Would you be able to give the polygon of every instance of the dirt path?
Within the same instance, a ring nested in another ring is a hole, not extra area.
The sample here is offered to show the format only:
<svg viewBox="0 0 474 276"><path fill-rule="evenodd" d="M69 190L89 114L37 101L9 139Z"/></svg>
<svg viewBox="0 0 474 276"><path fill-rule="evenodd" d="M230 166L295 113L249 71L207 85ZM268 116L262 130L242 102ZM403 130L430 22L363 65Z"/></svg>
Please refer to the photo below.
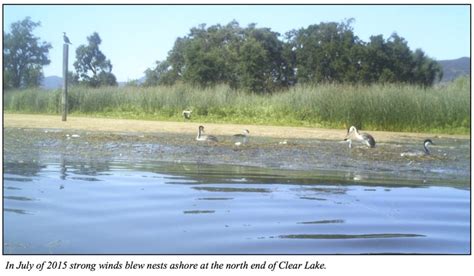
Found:
<svg viewBox="0 0 474 276"><path fill-rule="evenodd" d="M94 131L117 132L135 132L152 133L156 132L177 133L185 133L187 134L196 133L198 127L202 123L194 122L178 122L152 121L121 119L113 119L69 116L67 122L62 122L60 116L42 115L12 114L4 114L4 127L29 128L41 128L72 129ZM244 128L249 129L250 135L288 139L310 138L315 139L342 140L346 134L346 130L340 129L325 129L319 128L297 127L266 126L254 125L219 124L205 123L206 133L216 135L229 135L240 133ZM433 137L448 137L466 139L471 138L467 135L447 135L420 133L388 132L382 131L371 131L370 133L379 141L394 141L405 138L414 137L426 138Z"/></svg>

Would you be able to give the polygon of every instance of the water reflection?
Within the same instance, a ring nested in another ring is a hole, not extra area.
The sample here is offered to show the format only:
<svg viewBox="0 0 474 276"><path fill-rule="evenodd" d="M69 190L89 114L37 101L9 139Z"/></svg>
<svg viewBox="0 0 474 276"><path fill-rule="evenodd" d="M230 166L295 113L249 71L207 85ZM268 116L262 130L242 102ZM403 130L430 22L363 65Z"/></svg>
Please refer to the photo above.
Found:
<svg viewBox="0 0 474 276"><path fill-rule="evenodd" d="M91 181L102 181L98 178L94 177L80 177L72 176L71 179L76 180Z"/></svg>
<svg viewBox="0 0 474 276"><path fill-rule="evenodd" d="M15 167L15 161L5 165L4 190L4 247L6 254L78 254L139 254L143 253L160 254L294 254L344 253L349 254L394 252L402 253L468 254L470 241L469 188L439 184L435 186L415 183L372 183L347 181L345 173L332 175L328 171L314 172L299 172L240 166L223 166L158 162L103 162L93 159L74 162L65 157L58 157L58 162L39 165L34 173L27 166Z"/></svg>
<svg viewBox="0 0 474 276"><path fill-rule="evenodd" d="M3 169L5 173L6 172L16 175L26 177L31 177L35 176L42 170L47 166L45 165L35 161L27 161L21 160L19 161L4 161L3 165ZM21 181L30 181L31 178L18 178L18 177L14 180Z"/></svg>
<svg viewBox="0 0 474 276"><path fill-rule="evenodd" d="M257 193L268 193L272 192L268 189L260 188L243 188L223 187L192 187L193 189L211 192L227 192L225 193L234 192L243 192L250 193L248 192Z"/></svg>
<svg viewBox="0 0 474 276"><path fill-rule="evenodd" d="M68 162L64 160L61 167L61 171L69 171L71 174L83 176L90 176L83 180L93 181L97 181L97 178L93 177L94 176L106 175L110 170L110 162L99 162L94 159L90 159L86 161L72 162ZM64 177L68 177L67 173Z"/></svg>
<svg viewBox="0 0 474 276"><path fill-rule="evenodd" d="M32 180L31 178L15 177L7 177L9 176L2 178L5 180L19 182L31 182Z"/></svg>
<svg viewBox="0 0 474 276"><path fill-rule="evenodd" d="M302 199L313 200L324 201L328 199L315 197L305 196L301 196L298 198Z"/></svg>
<svg viewBox="0 0 474 276"><path fill-rule="evenodd" d="M23 214L27 214L29 213L25 211L27 210L18 209L6 208L5 207L4 212L12 212L18 214L25 215Z"/></svg>
<svg viewBox="0 0 474 276"><path fill-rule="evenodd" d="M2 198L10 200L26 201L30 201L35 200L29 197L17 196L5 196Z"/></svg>
<svg viewBox="0 0 474 276"><path fill-rule="evenodd" d="M4 186L4 189L11 190L21 190L21 188L8 186ZM15 178L4 178L4 180L15 181Z"/></svg>
<svg viewBox="0 0 474 276"><path fill-rule="evenodd" d="M287 239L372 239L395 238L406 238L421 237L425 237L424 235L414 234L403 234L384 233L380 234L359 234L355 235L337 234L304 234L282 235L278 238Z"/></svg>
<svg viewBox="0 0 474 276"><path fill-rule="evenodd" d="M215 210L190 210L186 211L183 211L184 214L204 214L215 213Z"/></svg>
<svg viewBox="0 0 474 276"><path fill-rule="evenodd" d="M233 198L216 197L215 197L208 197L204 198L197 198L197 200L232 200Z"/></svg>
<svg viewBox="0 0 474 276"><path fill-rule="evenodd" d="M335 219L333 220L322 220L314 221L302 222L298 222L298 224L320 224L337 223L344 223L344 220L340 219Z"/></svg>
<svg viewBox="0 0 474 276"><path fill-rule="evenodd" d="M316 188L310 187L312 188L305 188L306 191L313 191L317 193L315 194L344 194L347 192L348 188L344 187L322 187L324 188L318 187L314 187Z"/></svg>

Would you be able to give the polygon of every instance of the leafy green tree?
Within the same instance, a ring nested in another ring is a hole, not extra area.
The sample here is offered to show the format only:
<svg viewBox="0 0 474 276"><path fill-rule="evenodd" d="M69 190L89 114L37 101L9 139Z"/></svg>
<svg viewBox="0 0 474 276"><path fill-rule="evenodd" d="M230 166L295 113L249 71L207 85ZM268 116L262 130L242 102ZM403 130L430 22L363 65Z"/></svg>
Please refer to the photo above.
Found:
<svg viewBox="0 0 474 276"><path fill-rule="evenodd" d="M432 85L435 80L439 79L442 75L442 69L437 62L425 56L424 52L418 48L414 53L409 49L406 40L394 33L386 40L380 35L371 37L369 42L366 46L366 55L362 62L363 72L363 81L367 83L379 82L386 83L408 83L426 86Z"/></svg>
<svg viewBox="0 0 474 276"><path fill-rule="evenodd" d="M172 49L168 54L166 61L168 66L166 74L168 79L167 83L171 84L182 77L185 67L184 50L188 42L188 38L177 38L174 45ZM157 67L160 65L157 61ZM169 72L168 70L169 67Z"/></svg>
<svg viewBox="0 0 474 276"><path fill-rule="evenodd" d="M395 76L396 82L410 82L411 77L413 73L414 62L413 61L412 52L409 48L405 39L401 37L396 33L393 33L389 38L387 42L388 54L390 62L387 67L391 68L391 70Z"/></svg>
<svg viewBox="0 0 474 276"><path fill-rule="evenodd" d="M441 69L436 62L428 58L421 52L412 52L404 38L394 33L386 41L382 35L372 36L369 42L363 42L354 34L352 26L353 18L340 23L332 22L316 24L286 33L282 40L279 34L268 28L257 28L255 23L243 28L235 20L223 26L218 24L208 27L204 24L191 28L189 35L177 39L166 60L157 63L155 68L147 69L145 85L153 85L172 84L179 81L205 87L224 83L235 89L241 89L258 93L271 92L298 83L359 83L368 84L378 82L395 83L399 82L426 85L431 85L440 75Z"/></svg>
<svg viewBox="0 0 474 276"><path fill-rule="evenodd" d="M150 86L154 86L158 85L160 80L161 74L158 70L158 68L160 61L156 61L157 65L154 69L149 68L144 72L145 74L145 81L143 84L143 86L149 87Z"/></svg>
<svg viewBox="0 0 474 276"><path fill-rule="evenodd" d="M351 25L352 20L348 20L343 23L337 23L333 22L316 24L290 33L291 37L289 42L296 54L297 80L304 83L335 82L343 82L346 78L348 72L352 72L353 75L359 61L351 57L352 50L359 42L358 37L354 35Z"/></svg>
<svg viewBox="0 0 474 276"><path fill-rule="evenodd" d="M268 75L269 72L266 69L269 58L262 44L258 42L255 38L249 37L243 44L241 48L241 53L239 67L241 74L241 81L240 86L250 91L259 92L263 92L267 89L266 82L269 76Z"/></svg>
<svg viewBox="0 0 474 276"><path fill-rule="evenodd" d="M175 83L177 79L177 74L172 70L170 65L168 61L162 61L164 62L157 61L155 69L147 69L145 72L145 81L143 85L146 86L167 85L171 85Z"/></svg>
<svg viewBox="0 0 474 276"><path fill-rule="evenodd" d="M376 36L371 36L370 41L366 44L365 49L365 54L361 61L361 68L362 74L361 81L365 83L371 83L379 81L381 75L385 68L385 75L389 75L390 70L386 68L390 62L389 56L387 55L388 49L384 39L382 35L378 35Z"/></svg>
<svg viewBox="0 0 474 276"><path fill-rule="evenodd" d="M99 47L102 41L98 33L94 32L91 36L87 37L88 45L80 45L76 50L76 61L74 65L79 82L92 87L107 86L113 86L117 85L116 78L111 72L112 70L112 64L100 50Z"/></svg>
<svg viewBox="0 0 474 276"><path fill-rule="evenodd" d="M79 85L79 76L73 72L72 71L68 71L68 81L69 85Z"/></svg>
<svg viewBox="0 0 474 276"><path fill-rule="evenodd" d="M3 52L4 74L3 85L5 89L14 88L22 88L26 87L39 86L43 77L42 67L50 63L48 56L49 51L52 47L50 43L40 42L40 38L33 35L34 29L40 26L40 22L33 22L30 17L26 17L25 19L11 24L11 32L4 35L4 48Z"/></svg>
<svg viewBox="0 0 474 276"><path fill-rule="evenodd" d="M147 85L166 84L171 84L179 80L201 86L207 86L219 83L229 83L232 87L234 82L232 80L236 76L234 67L236 56L233 46L236 37L235 33L239 28L235 21L234 21L225 26L215 25L208 28L203 24L191 29L189 35L177 39L173 48L169 53L166 61L158 62L156 67L145 72Z"/></svg>
<svg viewBox="0 0 474 276"><path fill-rule="evenodd" d="M426 56L421 49L417 49L413 54L414 65L413 74L411 83L418 84L425 86L431 86L434 82L442 79L443 75L442 67L439 63L432 59Z"/></svg>
<svg viewBox="0 0 474 276"><path fill-rule="evenodd" d="M182 38L178 38L166 61L158 62L156 68L149 69L145 72L147 85L171 84L178 80L200 86L208 86L225 83L234 88L240 88L256 92L262 92L273 91L279 87L288 85L289 79L285 72L290 70L283 53L284 45L279 39L279 34L274 32L267 28L256 28L254 23L245 28L240 27L235 20L223 26L218 24L208 27L204 24L191 29L189 34Z"/></svg>
<svg viewBox="0 0 474 276"><path fill-rule="evenodd" d="M188 38L178 38L175 42L174 47L169 51L167 59L163 61L156 61L156 66L153 68L148 68L145 72L145 80L143 84L145 86L167 85L171 85L182 78L183 73L185 69L184 50L188 43Z"/></svg>
<svg viewBox="0 0 474 276"><path fill-rule="evenodd" d="M244 31L245 34L239 55L241 57L239 61L240 74L244 77L241 84L242 88L255 92L270 92L289 85L289 77L286 75L293 72L289 70L290 66L288 61L285 57L284 49L285 49L283 42L279 38L280 34L272 31L268 28L256 28L254 24L250 24Z"/></svg>
<svg viewBox="0 0 474 276"><path fill-rule="evenodd" d="M184 63L184 67L182 71L182 80L186 82L202 86L207 86L214 85L218 83L228 83L236 70L232 67L236 65L236 55L234 51L233 44L235 38L235 34L232 28L236 26L226 26L216 25L206 28L205 24L201 24L196 28L192 28L190 34L183 40L186 44L182 46L182 54Z"/></svg>

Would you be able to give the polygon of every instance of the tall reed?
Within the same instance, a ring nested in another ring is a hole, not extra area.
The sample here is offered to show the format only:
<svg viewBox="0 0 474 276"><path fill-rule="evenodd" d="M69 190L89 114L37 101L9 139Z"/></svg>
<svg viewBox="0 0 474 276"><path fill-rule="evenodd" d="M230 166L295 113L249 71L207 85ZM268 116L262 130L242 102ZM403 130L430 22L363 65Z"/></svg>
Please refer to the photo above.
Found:
<svg viewBox="0 0 474 276"><path fill-rule="evenodd" d="M233 90L225 85L202 89L183 84L147 88L137 87L105 87L96 89L81 87L70 88L68 103L70 113L93 116L166 120L182 120L181 111L185 109L193 109L192 120L204 122L222 122L329 127L340 128L355 125L364 129L402 131L426 131L456 133L468 133L470 129L470 78L461 78L450 84L428 88L408 85L382 84L365 86L334 84L308 86L298 85L287 91L263 95L254 94ZM9 91L4 94L4 111L11 112L59 114L61 90L49 91L30 89L19 91Z"/></svg>

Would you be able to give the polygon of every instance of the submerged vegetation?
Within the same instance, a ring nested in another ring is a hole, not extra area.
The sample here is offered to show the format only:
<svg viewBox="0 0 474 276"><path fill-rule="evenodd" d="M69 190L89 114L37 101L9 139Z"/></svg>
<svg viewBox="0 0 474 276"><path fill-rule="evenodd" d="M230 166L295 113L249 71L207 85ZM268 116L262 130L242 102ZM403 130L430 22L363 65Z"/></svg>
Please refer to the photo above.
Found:
<svg viewBox="0 0 474 276"><path fill-rule="evenodd" d="M345 128L353 124L363 129L380 130L449 133L470 133L470 78L461 78L451 83L428 88L419 86L395 84L351 85L344 84L298 85L285 91L268 94L255 94L232 89L224 84L208 88L200 88L184 84L176 84L172 86L142 87L106 87L98 88L72 87L69 92L68 106L70 114L107 117L158 120L183 120L182 111L189 108L193 111L191 121L206 122L306 126L337 128ZM37 89L17 91L9 91L4 93L4 108L5 112L28 113L57 114L61 112L60 108L61 90L46 91Z"/></svg>

